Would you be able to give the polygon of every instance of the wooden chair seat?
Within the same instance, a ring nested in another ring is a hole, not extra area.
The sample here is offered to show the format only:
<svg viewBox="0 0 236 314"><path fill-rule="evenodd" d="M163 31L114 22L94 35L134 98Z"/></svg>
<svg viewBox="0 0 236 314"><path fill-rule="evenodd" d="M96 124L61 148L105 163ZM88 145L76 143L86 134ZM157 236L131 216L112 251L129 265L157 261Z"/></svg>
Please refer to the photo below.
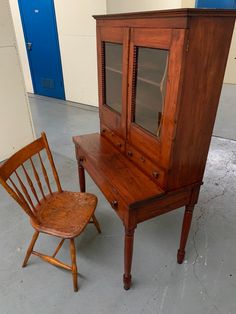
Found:
<svg viewBox="0 0 236 314"><path fill-rule="evenodd" d="M66 238L73 238L79 235L90 221L91 217L95 210L97 203L97 199L95 195L87 193L73 192L64 191L62 192L55 192L51 195L47 195L46 199L40 200L41 204L36 206L36 215L37 221L31 219L31 224L37 231L42 232L56 236Z"/></svg>

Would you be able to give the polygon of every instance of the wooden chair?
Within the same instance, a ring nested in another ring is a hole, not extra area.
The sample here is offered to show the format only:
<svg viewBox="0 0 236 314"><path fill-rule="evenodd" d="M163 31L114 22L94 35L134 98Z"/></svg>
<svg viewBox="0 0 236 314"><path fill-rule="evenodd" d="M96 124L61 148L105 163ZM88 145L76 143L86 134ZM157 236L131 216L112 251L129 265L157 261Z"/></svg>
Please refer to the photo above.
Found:
<svg viewBox="0 0 236 314"><path fill-rule="evenodd" d="M78 291L77 271L76 260L76 252L74 240L84 229L89 222L93 222L99 233L101 232L99 224L94 214L97 203L97 199L95 195L87 193L62 191L59 179L45 133L42 133L41 137L25 147L16 153L0 166L0 182L7 191L23 209L30 218L31 225L36 229L26 254L22 267L26 266L31 254L38 256L45 261L68 270L72 271L74 290ZM55 236L61 238L60 242L52 256L50 256L34 251L33 249L40 232ZM72 265L67 265L55 258L57 254L62 246L65 239L70 239L70 249ZM52 178L55 180L57 191L53 193L50 181L50 177L49 173L46 169L46 162L50 165ZM43 162L42 154L46 152L46 158ZM40 171L36 169L39 164ZM45 191L44 184L47 189L48 192ZM29 165L28 169L26 163Z"/></svg>

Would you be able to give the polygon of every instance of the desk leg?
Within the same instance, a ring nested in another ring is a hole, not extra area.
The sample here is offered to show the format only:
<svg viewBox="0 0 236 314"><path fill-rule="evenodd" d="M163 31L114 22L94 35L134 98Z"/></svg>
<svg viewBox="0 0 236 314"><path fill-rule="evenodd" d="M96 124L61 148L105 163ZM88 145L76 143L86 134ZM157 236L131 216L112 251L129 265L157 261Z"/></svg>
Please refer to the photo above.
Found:
<svg viewBox="0 0 236 314"><path fill-rule="evenodd" d="M80 190L81 192L85 192L85 173L84 168L81 161L79 159L78 164L78 170L79 176Z"/></svg>
<svg viewBox="0 0 236 314"><path fill-rule="evenodd" d="M124 289L127 290L130 288L131 284L131 273L132 261L133 251L134 233L134 229L129 229L125 228L125 238L124 257L124 273L123 277Z"/></svg>
<svg viewBox="0 0 236 314"><path fill-rule="evenodd" d="M177 262L181 265L183 261L185 256L185 248L187 241L190 228L192 219L193 209L194 211L194 206L186 206L186 207L183 220L182 231L181 236L180 245L177 256Z"/></svg>

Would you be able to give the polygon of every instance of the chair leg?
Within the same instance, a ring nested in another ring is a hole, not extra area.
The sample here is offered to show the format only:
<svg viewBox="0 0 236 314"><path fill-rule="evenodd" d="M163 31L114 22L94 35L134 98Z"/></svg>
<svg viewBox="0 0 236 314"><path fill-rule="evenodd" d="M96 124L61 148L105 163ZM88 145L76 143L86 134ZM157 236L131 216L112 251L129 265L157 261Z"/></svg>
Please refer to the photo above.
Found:
<svg viewBox="0 0 236 314"><path fill-rule="evenodd" d="M75 293L77 290L78 292L78 277L76 261L76 251L75 246L74 239L70 239L70 249L72 265L72 271L73 283Z"/></svg>
<svg viewBox="0 0 236 314"><path fill-rule="evenodd" d="M55 251L52 256L54 259L55 257L61 248L65 240L66 239L62 239L55 250Z"/></svg>
<svg viewBox="0 0 236 314"><path fill-rule="evenodd" d="M135 229L131 229L125 228L125 237L124 256L124 273L123 278L124 288L125 290L129 290L131 286L131 278L132 278L131 274L132 260L133 252L134 234Z"/></svg>
<svg viewBox="0 0 236 314"><path fill-rule="evenodd" d="M93 223L95 226L99 234L100 232L101 234L101 229L98 221L95 216L95 214L93 214L92 219Z"/></svg>
<svg viewBox="0 0 236 314"><path fill-rule="evenodd" d="M187 242L188 236L190 229L192 218L194 207L195 206L186 206L186 207L183 220L181 236L180 242L180 246L177 255L177 261L180 265L183 261L185 256L185 247Z"/></svg>
<svg viewBox="0 0 236 314"><path fill-rule="evenodd" d="M37 231L36 230L33 236L30 244L27 251L24 261L22 265L22 267L25 267L26 266L30 256L33 250L35 243L36 242L39 235L39 232Z"/></svg>

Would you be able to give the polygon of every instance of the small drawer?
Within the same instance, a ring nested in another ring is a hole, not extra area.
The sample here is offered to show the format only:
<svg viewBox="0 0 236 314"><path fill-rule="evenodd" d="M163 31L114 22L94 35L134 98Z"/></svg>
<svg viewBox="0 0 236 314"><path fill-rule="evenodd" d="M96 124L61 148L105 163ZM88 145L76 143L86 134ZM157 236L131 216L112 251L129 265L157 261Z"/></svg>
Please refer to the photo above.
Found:
<svg viewBox="0 0 236 314"><path fill-rule="evenodd" d="M144 155L135 149L130 145L126 143L126 156L134 163L145 173L155 182L156 182L161 186L163 187L165 183L165 172L157 167L158 166Z"/></svg>
<svg viewBox="0 0 236 314"><path fill-rule="evenodd" d="M111 142L119 151L124 152L125 150L125 143L124 139L123 139L114 132L108 128L104 126L103 126L101 130L101 134Z"/></svg>

